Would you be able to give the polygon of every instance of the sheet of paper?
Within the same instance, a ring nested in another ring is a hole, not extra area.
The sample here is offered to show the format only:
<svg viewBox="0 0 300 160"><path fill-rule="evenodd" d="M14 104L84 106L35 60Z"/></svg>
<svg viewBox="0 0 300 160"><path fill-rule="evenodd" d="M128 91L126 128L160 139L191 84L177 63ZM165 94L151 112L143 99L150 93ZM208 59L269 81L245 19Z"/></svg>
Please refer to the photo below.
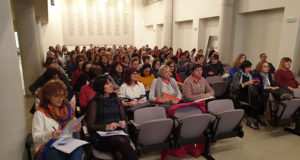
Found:
<svg viewBox="0 0 300 160"><path fill-rule="evenodd" d="M74 127L82 121L85 116L86 115L83 115L77 119L74 120L68 123L68 124L63 130L63 134L60 136L61 138L70 137L74 131Z"/></svg>
<svg viewBox="0 0 300 160"><path fill-rule="evenodd" d="M53 143L52 147L54 147L58 150L62 151L62 152L70 154L71 152L80 146L84 145L88 143L89 143L89 142L77 139L75 139L71 137L62 139L60 139L66 142L63 144L58 144L62 141L57 140L55 143Z"/></svg>
<svg viewBox="0 0 300 160"><path fill-rule="evenodd" d="M115 131L107 131L105 132L101 131L97 131L98 134L103 137L109 136L122 135L128 136L128 134L127 134L122 130L117 130Z"/></svg>
<svg viewBox="0 0 300 160"><path fill-rule="evenodd" d="M195 102L199 102L211 99L214 99L216 97L212 96L211 97L199 99L194 101Z"/></svg>

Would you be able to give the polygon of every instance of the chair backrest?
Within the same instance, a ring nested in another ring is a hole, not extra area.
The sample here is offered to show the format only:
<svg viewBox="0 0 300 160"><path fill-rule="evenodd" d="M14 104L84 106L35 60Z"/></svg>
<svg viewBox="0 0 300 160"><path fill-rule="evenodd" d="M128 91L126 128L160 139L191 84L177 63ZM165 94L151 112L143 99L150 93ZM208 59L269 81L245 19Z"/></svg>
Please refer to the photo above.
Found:
<svg viewBox="0 0 300 160"><path fill-rule="evenodd" d="M298 89L294 89L293 94L295 98L300 98L300 88L296 88Z"/></svg>
<svg viewBox="0 0 300 160"><path fill-rule="evenodd" d="M207 114L194 114L186 116L185 117L181 119L183 123L182 124L181 130L180 133L182 139L198 137L207 129L208 125L209 124L211 119L211 115Z"/></svg>
<svg viewBox="0 0 300 160"><path fill-rule="evenodd" d="M139 138L139 142L143 145L150 145L162 143L165 141L170 134L173 126L173 121L170 119L155 119L157 120L153 120L143 123L140 127L140 131L138 136Z"/></svg>
<svg viewBox="0 0 300 160"><path fill-rule="evenodd" d="M281 119L287 119L291 118L291 117L296 110L300 107L300 99L293 99L291 100L285 101L284 103L286 104L286 108L285 111L284 111L282 116ZM281 113L283 108L280 104L279 106L277 114L277 116L280 116Z"/></svg>
<svg viewBox="0 0 300 160"><path fill-rule="evenodd" d="M207 77L206 80L208 83L209 84L218 82L222 82L223 80L224 79L220 76L213 76L211 77Z"/></svg>
<svg viewBox="0 0 300 160"><path fill-rule="evenodd" d="M219 123L218 127L216 131L216 133L223 133L231 131L239 124L244 114L244 110L240 109L236 109L234 110L227 111L220 113L220 115L221 119Z"/></svg>
<svg viewBox="0 0 300 160"><path fill-rule="evenodd" d="M165 108L161 107L149 107L145 108L139 109L134 112L134 119L135 123L140 124L144 123L148 121L159 119L166 119L166 113Z"/></svg>
<svg viewBox="0 0 300 160"><path fill-rule="evenodd" d="M227 99L222 99L218 100L215 100L208 102L207 107L209 112L210 111L214 113L218 113L217 114L227 111L234 110L234 105L232 101L233 100Z"/></svg>
<svg viewBox="0 0 300 160"><path fill-rule="evenodd" d="M226 74L227 72L229 75L231 67L230 64L223 64L223 68Z"/></svg>
<svg viewBox="0 0 300 160"><path fill-rule="evenodd" d="M202 112L198 107L194 106L186 106L178 108L175 112L174 115L179 118L184 118L186 116L194 114L202 114Z"/></svg>
<svg viewBox="0 0 300 160"><path fill-rule="evenodd" d="M220 82L212 83L210 84L212 88L214 91L215 97L223 96L225 93L228 87L229 82L227 81L224 81Z"/></svg>

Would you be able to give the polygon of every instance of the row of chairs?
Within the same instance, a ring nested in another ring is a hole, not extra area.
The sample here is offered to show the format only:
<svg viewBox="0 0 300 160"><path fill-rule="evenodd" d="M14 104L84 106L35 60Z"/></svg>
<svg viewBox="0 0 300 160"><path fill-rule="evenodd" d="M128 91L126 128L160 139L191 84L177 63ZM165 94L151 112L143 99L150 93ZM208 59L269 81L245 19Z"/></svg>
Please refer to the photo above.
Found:
<svg viewBox="0 0 300 160"><path fill-rule="evenodd" d="M234 109L233 102L227 98L223 100L218 100L210 101L207 105L207 113L203 113L197 106L197 103L204 103L202 102L196 102L191 105L184 106L184 104L179 104L183 106L176 110L173 116L167 118L165 109L161 107L151 107L139 109L134 112L134 120L131 120L128 127L128 130L139 154L145 153L149 151L160 149L178 149L185 145L194 144L201 142L205 142L205 148L203 154L204 157L208 159L214 159L209 153L210 143L214 143L218 140L237 136L242 138L244 134L241 123L244 111L240 109Z"/></svg>

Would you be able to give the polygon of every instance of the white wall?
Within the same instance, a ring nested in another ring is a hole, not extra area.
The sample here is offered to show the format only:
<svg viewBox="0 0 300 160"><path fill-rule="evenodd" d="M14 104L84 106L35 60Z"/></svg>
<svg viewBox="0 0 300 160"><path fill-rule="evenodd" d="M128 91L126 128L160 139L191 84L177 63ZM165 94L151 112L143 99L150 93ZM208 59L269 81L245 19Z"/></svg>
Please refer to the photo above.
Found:
<svg viewBox="0 0 300 160"><path fill-rule="evenodd" d="M279 45L281 33L283 17L283 9L275 9L273 10L264 11L256 12L252 12L245 15L244 33L243 35L242 48L240 52L244 53L248 56L247 58L252 62L254 67L259 61L259 54L265 52L268 56L268 60L276 66L278 65L277 60L279 49Z"/></svg>
<svg viewBox="0 0 300 160"><path fill-rule="evenodd" d="M51 45L55 47L57 45L55 44L60 44L62 47L63 43L64 45L62 28L61 9L61 1L56 0L55 2L55 6L53 6L50 4L50 0L48 0L48 23L46 24L42 24L41 29L41 33L43 49L45 56L48 49L48 47Z"/></svg>
<svg viewBox="0 0 300 160"><path fill-rule="evenodd" d="M194 47L191 42L192 33L193 21L189 20L191 21L187 21L179 22L174 23L173 27L173 46L175 49L180 48L182 48L182 50L192 50Z"/></svg>
<svg viewBox="0 0 300 160"><path fill-rule="evenodd" d="M204 33L206 33L202 36L204 36L204 48L201 48L205 51L203 52L206 52L209 36L218 36L219 32L219 18L217 17L213 17L215 18L210 18L204 19L205 21L205 28Z"/></svg>

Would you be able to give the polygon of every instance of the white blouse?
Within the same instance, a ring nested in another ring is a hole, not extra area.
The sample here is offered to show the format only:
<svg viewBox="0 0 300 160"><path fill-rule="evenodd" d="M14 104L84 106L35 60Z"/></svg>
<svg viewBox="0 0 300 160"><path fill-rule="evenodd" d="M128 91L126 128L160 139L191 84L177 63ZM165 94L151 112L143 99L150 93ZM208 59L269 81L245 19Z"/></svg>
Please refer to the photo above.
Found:
<svg viewBox="0 0 300 160"><path fill-rule="evenodd" d="M40 146L49 141L52 137L51 133L54 131L53 126L57 131L59 127L59 123L55 120L46 116L43 112L39 111L36 111L34 114L33 118L32 129L32 133L34 144L35 152L37 152L40 147ZM73 135L69 135L67 136L71 136Z"/></svg>
<svg viewBox="0 0 300 160"><path fill-rule="evenodd" d="M133 86L135 87L130 86L125 83L121 85L119 95L120 98L128 98L132 99L139 98L141 95L145 95L145 89L143 84L139 82L137 82L137 85Z"/></svg>

